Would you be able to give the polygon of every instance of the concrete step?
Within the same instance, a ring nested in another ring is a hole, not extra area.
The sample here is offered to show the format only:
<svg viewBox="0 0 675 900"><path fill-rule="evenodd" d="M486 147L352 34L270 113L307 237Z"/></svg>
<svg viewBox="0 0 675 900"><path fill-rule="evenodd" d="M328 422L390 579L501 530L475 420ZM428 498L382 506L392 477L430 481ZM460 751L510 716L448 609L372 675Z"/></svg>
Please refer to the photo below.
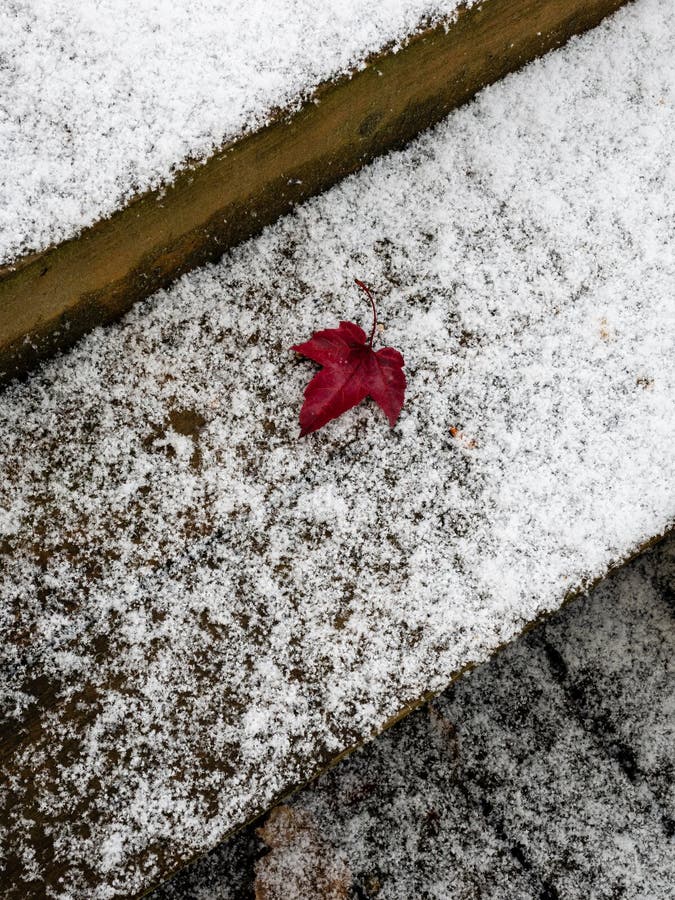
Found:
<svg viewBox="0 0 675 900"><path fill-rule="evenodd" d="M509 898L615 897L669 897L674 879L672 784L675 764L675 619L666 599L675 589L675 543L672 538L488 662L435 700L294 796L291 801L188 868L150 896L148 900L241 900L255 896L275 900L295 900L312 895L330 865L336 872L323 897L399 900L421 896Z"/></svg>

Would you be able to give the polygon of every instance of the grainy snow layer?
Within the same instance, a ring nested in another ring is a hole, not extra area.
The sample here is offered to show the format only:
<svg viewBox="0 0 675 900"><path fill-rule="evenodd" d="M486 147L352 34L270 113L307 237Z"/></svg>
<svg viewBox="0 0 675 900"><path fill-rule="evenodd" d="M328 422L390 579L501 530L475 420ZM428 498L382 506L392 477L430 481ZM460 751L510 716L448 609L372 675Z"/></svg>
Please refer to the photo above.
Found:
<svg viewBox="0 0 675 900"><path fill-rule="evenodd" d="M571 898L671 900L675 874L675 543L672 539L525 638L517 642L439 698L336 767L263 822L260 832L248 828L151 895L150 900L249 900L254 896L266 900L409 900L413 898L514 900Z"/></svg>
<svg viewBox="0 0 675 900"><path fill-rule="evenodd" d="M165 0L11 0L0 4L0 263L8 262L25 250L37 250L77 234L82 228L111 213L132 195L170 180L173 171L186 160L200 160L228 140L265 123L274 108L294 107L320 83L361 67L369 55L392 43L396 45L428 23L452 18L460 0L329 0L194 0L190 3Z"/></svg>
<svg viewBox="0 0 675 900"><path fill-rule="evenodd" d="M93 898L131 894L186 857L210 846L328 758L361 739L426 690L441 690L460 666L484 659L534 617L672 523L675 512L674 410L675 384L675 147L675 11L670 1L642 0L599 29L495 87L404 152L378 162L224 258L154 297L116 326L93 333L69 354L0 398L1 467L2 634L4 709L19 721L8 784L9 851L21 877L40 883L52 852L66 866L56 895ZM410 388L400 423L392 432L372 403L353 410L310 439L296 440L303 389L315 368L286 349L342 317L367 322L368 311L350 279L365 279L378 293L385 341L405 353Z"/></svg>

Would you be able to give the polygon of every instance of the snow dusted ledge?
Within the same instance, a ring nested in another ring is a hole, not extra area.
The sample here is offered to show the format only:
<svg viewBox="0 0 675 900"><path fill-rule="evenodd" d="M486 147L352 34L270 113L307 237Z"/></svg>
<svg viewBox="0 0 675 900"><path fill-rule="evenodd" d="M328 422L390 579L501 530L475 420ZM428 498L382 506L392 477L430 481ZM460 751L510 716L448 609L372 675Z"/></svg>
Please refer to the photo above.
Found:
<svg viewBox="0 0 675 900"><path fill-rule="evenodd" d="M675 785L672 778L675 759L675 543L671 538L510 647L425 707L297 793L290 804L275 808L257 830L246 828L149 896L148 900L303 900L319 897L323 900L416 900L421 897L442 900L537 898L670 898L675 880Z"/></svg>
<svg viewBox="0 0 675 900"><path fill-rule="evenodd" d="M74 5L52 0L4 6L0 11L0 248L0 381L11 378L54 349L68 346L93 326L109 321L189 269L220 256L225 249L257 232L300 201L326 188L386 150L400 146L486 85L598 22L623 0L488 0L480 5L452 0L389 0L374 5L363 0L317 3L306 0L253 0L235 5L213 0L181 5L130 0L86 0Z"/></svg>
<svg viewBox="0 0 675 900"><path fill-rule="evenodd" d="M106 330L96 330L73 351L1 396L0 583L3 668L3 895L90 898L130 897L146 889L429 695L672 525L674 515L675 229L671 199L675 190L675 10L668 0L639 0L593 32L495 86L404 152L378 161L213 265L185 277ZM359 407L310 439L296 440L302 391L314 368L286 348L339 318L366 320L368 313L351 281L355 274L377 290L386 342L404 352L410 388L400 423L392 432L372 404Z"/></svg>

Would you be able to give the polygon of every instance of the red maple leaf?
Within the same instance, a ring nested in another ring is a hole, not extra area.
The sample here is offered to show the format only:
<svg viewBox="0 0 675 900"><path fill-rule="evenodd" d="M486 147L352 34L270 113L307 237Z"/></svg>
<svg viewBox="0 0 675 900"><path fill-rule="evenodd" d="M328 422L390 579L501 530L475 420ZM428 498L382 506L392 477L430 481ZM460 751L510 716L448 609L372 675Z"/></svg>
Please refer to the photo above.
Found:
<svg viewBox="0 0 675 900"><path fill-rule="evenodd" d="M300 414L301 437L319 429L332 420L370 396L384 411L392 427L396 424L404 401L406 379L402 369L405 364L401 352L389 347L374 351L372 346L377 324L376 308L371 292L363 282L355 278L356 284L368 295L373 311L373 323L369 339L359 326L351 322L341 322L339 327L315 332L310 340L290 348L323 366L305 388L305 398Z"/></svg>

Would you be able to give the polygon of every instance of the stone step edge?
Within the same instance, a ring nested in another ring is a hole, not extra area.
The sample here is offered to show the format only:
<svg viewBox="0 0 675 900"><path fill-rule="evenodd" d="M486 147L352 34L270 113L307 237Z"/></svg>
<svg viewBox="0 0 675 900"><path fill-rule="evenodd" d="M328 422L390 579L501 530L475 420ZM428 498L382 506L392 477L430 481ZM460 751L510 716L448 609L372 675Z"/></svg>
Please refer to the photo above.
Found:
<svg viewBox="0 0 675 900"><path fill-rule="evenodd" d="M173 878L182 870L210 852L219 844L232 838L241 831L258 823L275 807L286 802L297 793L372 740L376 739L409 715L427 705L446 691L457 681L483 663L469 662L448 676L447 683L437 690L429 691L402 705L398 711L361 740L348 746L336 755L317 760L312 772L294 784L287 787L277 796L260 808L244 822L229 831L212 847L204 853L177 861L175 867L163 873L161 881L145 886L141 892L135 895L134 900L140 900ZM661 533L645 540L620 559L611 564L603 574L583 582L568 591L558 606L528 622L515 637L496 647L490 655L491 658L546 622L571 603L588 595L602 582L615 576L639 557L675 535L675 522Z"/></svg>

